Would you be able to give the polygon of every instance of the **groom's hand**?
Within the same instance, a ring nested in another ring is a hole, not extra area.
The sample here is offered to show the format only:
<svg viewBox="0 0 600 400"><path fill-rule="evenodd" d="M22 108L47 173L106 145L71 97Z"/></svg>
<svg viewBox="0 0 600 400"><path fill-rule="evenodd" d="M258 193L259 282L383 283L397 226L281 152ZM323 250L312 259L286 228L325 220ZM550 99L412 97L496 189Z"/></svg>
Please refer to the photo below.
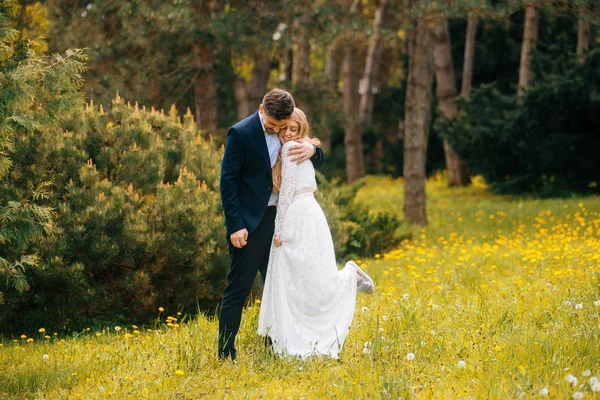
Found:
<svg viewBox="0 0 600 400"><path fill-rule="evenodd" d="M308 140L303 140L302 143L295 144L291 146L288 151L288 155L290 156L290 161L295 162L299 164L308 159L309 159L315 155L316 149L314 145Z"/></svg>
<svg viewBox="0 0 600 400"><path fill-rule="evenodd" d="M248 236L248 232L245 228L243 229L238 231L232 234L231 233L230 239L234 247L239 248L240 248L244 247L247 243Z"/></svg>
<svg viewBox="0 0 600 400"><path fill-rule="evenodd" d="M282 245L282 241L280 240L280 236L276 235L276 237L275 235L273 241L276 247L280 247Z"/></svg>

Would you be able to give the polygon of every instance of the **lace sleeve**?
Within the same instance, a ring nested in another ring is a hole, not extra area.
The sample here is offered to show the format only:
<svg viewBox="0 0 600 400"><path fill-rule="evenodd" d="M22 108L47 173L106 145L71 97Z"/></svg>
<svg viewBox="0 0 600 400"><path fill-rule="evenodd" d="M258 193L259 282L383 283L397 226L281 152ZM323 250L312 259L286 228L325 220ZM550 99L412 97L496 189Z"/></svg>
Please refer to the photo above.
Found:
<svg viewBox="0 0 600 400"><path fill-rule="evenodd" d="M294 142L288 142L281 148L282 156L282 176L278 201L277 204L277 210L275 224L275 235L281 235L283 222L288 208L292 201L296 187L296 179L297 175L296 172L298 165L295 163L290 161L290 157L287 155L288 149Z"/></svg>

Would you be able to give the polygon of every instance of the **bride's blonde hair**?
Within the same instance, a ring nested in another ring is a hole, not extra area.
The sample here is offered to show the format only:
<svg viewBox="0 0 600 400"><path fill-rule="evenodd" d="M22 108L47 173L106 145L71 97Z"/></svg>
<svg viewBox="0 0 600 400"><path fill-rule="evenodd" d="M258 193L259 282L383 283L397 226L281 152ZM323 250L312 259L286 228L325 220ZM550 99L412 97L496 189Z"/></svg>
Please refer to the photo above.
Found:
<svg viewBox="0 0 600 400"><path fill-rule="evenodd" d="M304 112L300 109L296 107L289 119L299 124L299 137L296 139L302 139L307 138L312 144L316 145L320 145L320 140L316 138L310 137L310 127L306 116ZM282 162L281 149L280 149L277 161L272 168L273 188L273 192L277 193L280 191L281 183Z"/></svg>

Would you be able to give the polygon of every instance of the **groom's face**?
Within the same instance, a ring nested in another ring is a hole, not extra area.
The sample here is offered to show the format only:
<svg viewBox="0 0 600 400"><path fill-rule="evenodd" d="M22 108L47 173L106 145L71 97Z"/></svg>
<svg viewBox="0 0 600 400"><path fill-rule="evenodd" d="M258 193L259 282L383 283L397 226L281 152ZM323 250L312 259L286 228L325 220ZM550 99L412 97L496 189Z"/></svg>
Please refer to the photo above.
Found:
<svg viewBox="0 0 600 400"><path fill-rule="evenodd" d="M288 120L278 120L266 114L263 105L261 104L259 109L266 132L270 134L278 134L286 130Z"/></svg>

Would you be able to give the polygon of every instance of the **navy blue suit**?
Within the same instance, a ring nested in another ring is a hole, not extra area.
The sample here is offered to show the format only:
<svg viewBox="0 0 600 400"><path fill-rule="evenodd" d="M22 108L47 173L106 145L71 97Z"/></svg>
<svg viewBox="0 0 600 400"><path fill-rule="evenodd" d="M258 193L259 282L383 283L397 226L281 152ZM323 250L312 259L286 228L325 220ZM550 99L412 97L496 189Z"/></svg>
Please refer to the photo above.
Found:
<svg viewBox="0 0 600 400"><path fill-rule="evenodd" d="M264 133L258 111L233 126L228 130L225 152L222 163L220 189L229 246L230 270L228 276L228 283L223 296L219 320L219 357L236 356L234 340L239 328L243 306L259 270L264 282L274 230L275 207L267 207L272 190L272 181L271 164ZM249 233L246 246L240 249L231 244L230 235L245 228ZM321 149L317 146L315 154L311 159L316 169L322 165L324 157Z"/></svg>

